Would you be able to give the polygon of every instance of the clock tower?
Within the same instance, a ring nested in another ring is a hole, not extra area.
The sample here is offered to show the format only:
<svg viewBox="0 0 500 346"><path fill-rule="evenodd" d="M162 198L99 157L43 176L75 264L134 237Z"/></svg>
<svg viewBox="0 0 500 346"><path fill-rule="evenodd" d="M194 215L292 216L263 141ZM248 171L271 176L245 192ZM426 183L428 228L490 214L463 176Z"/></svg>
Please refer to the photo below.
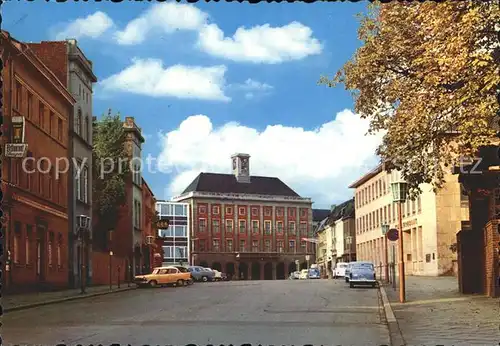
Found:
<svg viewBox="0 0 500 346"><path fill-rule="evenodd" d="M236 178L238 182L243 183L250 183L250 176L249 163L250 155L241 153L238 153L231 156L232 162L232 171Z"/></svg>

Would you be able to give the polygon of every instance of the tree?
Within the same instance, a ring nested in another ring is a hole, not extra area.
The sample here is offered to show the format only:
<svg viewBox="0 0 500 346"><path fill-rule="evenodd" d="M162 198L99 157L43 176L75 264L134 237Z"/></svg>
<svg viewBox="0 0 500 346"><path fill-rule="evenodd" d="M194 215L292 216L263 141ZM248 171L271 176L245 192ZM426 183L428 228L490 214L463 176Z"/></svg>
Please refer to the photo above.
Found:
<svg viewBox="0 0 500 346"><path fill-rule="evenodd" d="M127 176L130 171L129 166L129 157L125 146L126 134L123 127L123 123L119 114L111 115L111 109L100 121L94 120L93 128L93 208L97 223L95 229L95 238L101 240L100 242L104 247L109 236L108 232L115 228L119 217L120 209L126 202L126 192L125 187Z"/></svg>
<svg viewBox="0 0 500 346"><path fill-rule="evenodd" d="M492 122L498 107L496 96L500 82L500 49L498 41L500 16L498 3L493 1L449 1L440 3L432 2L397 2L370 5L368 14L362 16L357 37L365 43L332 79L322 76L318 83L333 87L341 83L354 95L356 112L370 121L369 133L384 131L384 138L377 151L383 162L391 162L401 171L403 178L407 180L413 195L420 192L418 185L422 183L431 183L436 190L444 184L444 166L456 164L460 156L474 156L480 146L491 144L494 134Z"/></svg>

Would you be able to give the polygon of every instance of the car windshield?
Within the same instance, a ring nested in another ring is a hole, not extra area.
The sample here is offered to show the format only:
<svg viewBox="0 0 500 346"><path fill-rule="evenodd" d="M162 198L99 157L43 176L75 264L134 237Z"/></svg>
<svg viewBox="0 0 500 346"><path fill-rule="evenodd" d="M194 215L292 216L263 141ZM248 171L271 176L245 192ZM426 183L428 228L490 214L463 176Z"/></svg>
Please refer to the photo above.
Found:
<svg viewBox="0 0 500 346"><path fill-rule="evenodd" d="M352 269L368 269L373 270L374 268L373 264L369 263L357 263L352 265Z"/></svg>

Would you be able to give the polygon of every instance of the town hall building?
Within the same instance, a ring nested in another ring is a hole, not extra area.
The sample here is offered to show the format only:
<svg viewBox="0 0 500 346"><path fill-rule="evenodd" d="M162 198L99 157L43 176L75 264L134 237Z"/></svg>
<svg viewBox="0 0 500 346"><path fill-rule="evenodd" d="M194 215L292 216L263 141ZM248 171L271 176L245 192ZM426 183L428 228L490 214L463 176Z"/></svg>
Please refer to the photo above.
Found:
<svg viewBox="0 0 500 346"><path fill-rule="evenodd" d="M301 268L307 268L307 259L314 261L315 245L306 240L312 237L312 199L302 197L277 177L250 176L249 155L240 153L232 156L232 174L200 173L181 195L174 197L171 201L189 203L192 222L190 226L191 252L190 264L213 268L226 273L234 279L284 279L292 272Z"/></svg>

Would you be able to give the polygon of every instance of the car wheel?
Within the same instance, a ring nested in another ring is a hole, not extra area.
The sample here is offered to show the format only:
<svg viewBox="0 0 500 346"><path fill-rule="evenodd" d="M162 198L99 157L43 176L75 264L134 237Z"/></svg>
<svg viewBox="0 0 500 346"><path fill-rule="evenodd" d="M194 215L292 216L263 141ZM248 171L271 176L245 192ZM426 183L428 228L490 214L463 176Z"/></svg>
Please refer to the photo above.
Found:
<svg viewBox="0 0 500 346"><path fill-rule="evenodd" d="M180 287L184 286L184 280L181 279L177 280L176 285L176 286Z"/></svg>
<svg viewBox="0 0 500 346"><path fill-rule="evenodd" d="M208 281L208 277L204 276L203 275L202 280L203 282L207 282Z"/></svg>
<svg viewBox="0 0 500 346"><path fill-rule="evenodd" d="M156 280L153 280L149 282L149 286L152 287L152 288L157 286L158 284Z"/></svg>
<svg viewBox="0 0 500 346"><path fill-rule="evenodd" d="M349 280L346 276L345 281L346 283L350 281Z"/></svg>
<svg viewBox="0 0 500 346"><path fill-rule="evenodd" d="M350 281L349 286L350 288L354 288L354 284L351 282Z"/></svg>

